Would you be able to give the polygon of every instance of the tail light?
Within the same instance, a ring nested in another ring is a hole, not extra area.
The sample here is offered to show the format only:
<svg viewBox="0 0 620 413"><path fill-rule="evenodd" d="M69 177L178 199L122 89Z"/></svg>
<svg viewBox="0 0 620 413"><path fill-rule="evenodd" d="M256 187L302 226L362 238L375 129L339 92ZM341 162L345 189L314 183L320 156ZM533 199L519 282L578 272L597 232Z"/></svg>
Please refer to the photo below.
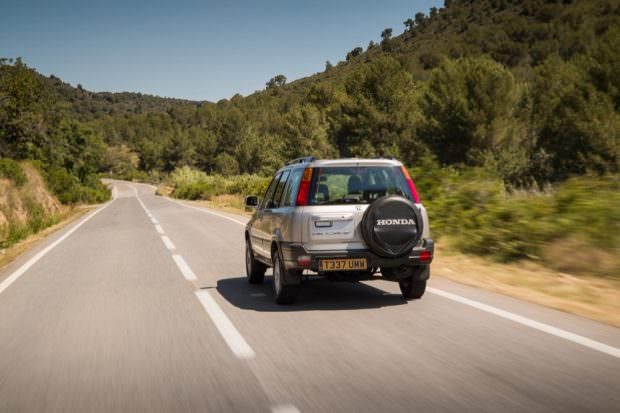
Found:
<svg viewBox="0 0 620 413"><path fill-rule="evenodd" d="M427 262L431 260L432 258L432 253L431 255L430 251L422 251L419 257L419 260L422 262Z"/></svg>
<svg viewBox="0 0 620 413"><path fill-rule="evenodd" d="M312 178L312 168L306 168L303 173L302 178L300 182L296 200L296 206L304 206L308 205L309 201L310 190L310 186Z"/></svg>
<svg viewBox="0 0 620 413"><path fill-rule="evenodd" d="M412 196L415 203L420 203L420 200L419 195L411 178L407 170L403 165L402 167L402 171L404 175L406 180Z"/></svg>
<svg viewBox="0 0 620 413"><path fill-rule="evenodd" d="M309 268L311 265L311 258L310 256L302 255L304 256L299 256L297 259L298 265L303 268Z"/></svg>

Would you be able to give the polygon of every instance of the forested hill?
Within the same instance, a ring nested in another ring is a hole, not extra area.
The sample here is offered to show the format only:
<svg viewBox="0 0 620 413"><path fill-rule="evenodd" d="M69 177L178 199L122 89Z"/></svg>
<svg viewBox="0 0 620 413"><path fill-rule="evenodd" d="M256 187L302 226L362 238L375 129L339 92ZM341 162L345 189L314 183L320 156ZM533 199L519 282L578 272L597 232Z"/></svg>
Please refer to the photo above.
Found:
<svg viewBox="0 0 620 413"><path fill-rule="evenodd" d="M42 79L22 64L2 62L0 82L0 124L1 156L41 159L44 164L58 165L83 179L95 172L112 171L116 173L168 172L185 165L220 174L253 173L269 174L287 160L302 155L327 156L395 156L412 166L424 162L459 168L482 167L512 185L525 186L561 181L573 175L616 173L620 167L620 0L545 1L541 0L481 0L477 1L446 1L445 7L403 17L405 33L393 37L398 28L386 28L376 43L355 47L339 62L327 63L324 72L287 84L285 76L275 75L264 90L245 97L239 95L216 103L187 102L134 94L95 94L71 87L54 78Z"/></svg>
<svg viewBox="0 0 620 413"><path fill-rule="evenodd" d="M92 92L85 89L79 84L75 88L52 74L48 77L40 75L40 80L49 91L52 98L56 101L66 103L72 116L81 121L89 121L107 116L123 116L156 111L163 112L175 107L184 105L197 106L201 103L182 99L167 98L139 93L123 92L118 93L104 92Z"/></svg>

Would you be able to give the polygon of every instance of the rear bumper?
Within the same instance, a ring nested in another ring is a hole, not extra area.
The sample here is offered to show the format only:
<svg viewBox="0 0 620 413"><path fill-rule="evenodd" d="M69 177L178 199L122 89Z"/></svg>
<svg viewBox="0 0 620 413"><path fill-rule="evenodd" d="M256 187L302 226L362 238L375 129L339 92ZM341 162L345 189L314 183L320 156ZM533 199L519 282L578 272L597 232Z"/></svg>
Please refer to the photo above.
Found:
<svg viewBox="0 0 620 413"><path fill-rule="evenodd" d="M287 269L309 269L313 271L318 271L319 265L319 260L330 258L366 258L370 268L398 268L404 266L422 266L429 265L432 261L434 253L434 243L432 239L423 239L422 244L411 251L407 256L395 258L386 258L379 256L368 250L360 250L320 251L313 251L309 252L302 244L290 243L285 243L280 246L282 252L284 263ZM301 257L310 257L310 262L309 266L300 266L298 259ZM430 252L430 257L427 259L423 258L424 255L428 256Z"/></svg>

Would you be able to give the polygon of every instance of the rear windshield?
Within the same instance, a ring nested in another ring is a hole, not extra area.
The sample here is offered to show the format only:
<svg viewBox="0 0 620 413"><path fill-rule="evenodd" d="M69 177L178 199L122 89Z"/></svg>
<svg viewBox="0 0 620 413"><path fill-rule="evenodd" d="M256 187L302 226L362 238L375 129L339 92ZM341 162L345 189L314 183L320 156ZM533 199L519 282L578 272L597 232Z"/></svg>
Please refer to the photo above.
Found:
<svg viewBox="0 0 620 413"><path fill-rule="evenodd" d="M413 201L408 185L400 167L396 166L366 166L362 167L336 167L316 168L313 177L309 205L368 204L383 196L395 194L401 195Z"/></svg>

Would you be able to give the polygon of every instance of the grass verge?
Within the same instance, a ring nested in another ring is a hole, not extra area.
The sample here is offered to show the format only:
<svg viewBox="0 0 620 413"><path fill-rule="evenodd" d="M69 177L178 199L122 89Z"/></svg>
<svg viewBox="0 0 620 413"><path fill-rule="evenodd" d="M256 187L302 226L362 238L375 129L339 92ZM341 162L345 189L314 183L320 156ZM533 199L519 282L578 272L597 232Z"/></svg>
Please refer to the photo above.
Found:
<svg viewBox="0 0 620 413"><path fill-rule="evenodd" d="M19 256L32 248L41 240L53 233L63 228L67 225L89 212L97 206L80 206L58 215L57 222L54 224L33 234L27 236L4 249L0 249L0 271Z"/></svg>

